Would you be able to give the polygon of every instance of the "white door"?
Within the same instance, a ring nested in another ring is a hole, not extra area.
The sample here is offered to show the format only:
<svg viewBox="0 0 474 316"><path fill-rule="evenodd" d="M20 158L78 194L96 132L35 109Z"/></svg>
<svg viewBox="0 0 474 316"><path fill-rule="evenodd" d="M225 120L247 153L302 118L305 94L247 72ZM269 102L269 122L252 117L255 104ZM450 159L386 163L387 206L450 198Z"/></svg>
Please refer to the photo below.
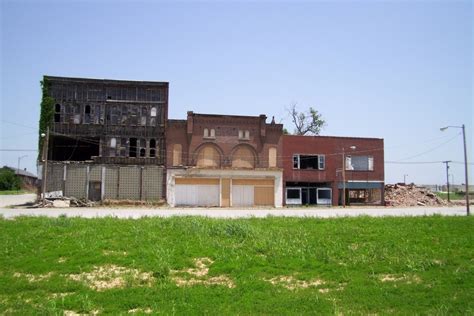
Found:
<svg viewBox="0 0 474 316"><path fill-rule="evenodd" d="M249 207L254 206L254 186L252 185L232 185L232 206L242 206Z"/></svg>
<svg viewBox="0 0 474 316"><path fill-rule="evenodd" d="M189 206L219 206L219 185L207 184L198 184L177 184L175 188L175 203L178 207L180 205Z"/></svg>

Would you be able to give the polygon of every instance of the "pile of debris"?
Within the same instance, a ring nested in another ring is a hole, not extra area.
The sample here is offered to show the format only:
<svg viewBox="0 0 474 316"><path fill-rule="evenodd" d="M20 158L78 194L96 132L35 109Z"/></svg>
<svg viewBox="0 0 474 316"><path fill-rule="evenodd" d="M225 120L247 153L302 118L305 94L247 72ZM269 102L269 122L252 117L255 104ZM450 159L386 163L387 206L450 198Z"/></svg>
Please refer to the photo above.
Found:
<svg viewBox="0 0 474 316"><path fill-rule="evenodd" d="M385 204L388 206L409 207L414 206L433 206L448 205L448 202L440 198L428 189L423 187L418 187L412 183L406 185L402 183L399 183L394 185L390 184L385 185Z"/></svg>
<svg viewBox="0 0 474 316"><path fill-rule="evenodd" d="M53 207L56 208L79 207L92 207L96 205L96 202L90 201L84 198L78 199L77 199L73 197L57 197L53 198L45 198L44 202L40 199L36 204L31 207L36 208L44 207L49 208Z"/></svg>

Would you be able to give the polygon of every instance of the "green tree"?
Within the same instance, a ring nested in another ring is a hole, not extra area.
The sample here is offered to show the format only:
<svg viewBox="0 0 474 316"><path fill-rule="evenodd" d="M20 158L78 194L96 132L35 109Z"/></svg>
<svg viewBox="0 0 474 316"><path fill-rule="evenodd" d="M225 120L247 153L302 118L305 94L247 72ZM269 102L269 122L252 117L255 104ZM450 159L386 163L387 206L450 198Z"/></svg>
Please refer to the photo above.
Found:
<svg viewBox="0 0 474 316"><path fill-rule="evenodd" d="M322 116L318 111L311 107L309 107L309 110L305 112L300 112L297 110L296 103L293 103L288 110L290 116L293 124L295 128L294 133L296 135L308 135L306 134L315 135L319 135L322 129L326 124L326 123Z"/></svg>
<svg viewBox="0 0 474 316"><path fill-rule="evenodd" d="M21 182L19 178L12 169L5 167L4 167L0 169L0 190L19 190Z"/></svg>

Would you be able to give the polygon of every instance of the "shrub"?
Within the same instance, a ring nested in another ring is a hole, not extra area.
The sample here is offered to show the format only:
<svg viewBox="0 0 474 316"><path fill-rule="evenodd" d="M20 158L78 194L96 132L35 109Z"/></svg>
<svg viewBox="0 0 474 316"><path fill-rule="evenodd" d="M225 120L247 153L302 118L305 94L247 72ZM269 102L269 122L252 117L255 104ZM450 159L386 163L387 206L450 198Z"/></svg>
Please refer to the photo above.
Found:
<svg viewBox="0 0 474 316"><path fill-rule="evenodd" d="M14 171L9 168L5 167L4 167L0 169L0 190L19 190L21 182L19 178L15 173Z"/></svg>

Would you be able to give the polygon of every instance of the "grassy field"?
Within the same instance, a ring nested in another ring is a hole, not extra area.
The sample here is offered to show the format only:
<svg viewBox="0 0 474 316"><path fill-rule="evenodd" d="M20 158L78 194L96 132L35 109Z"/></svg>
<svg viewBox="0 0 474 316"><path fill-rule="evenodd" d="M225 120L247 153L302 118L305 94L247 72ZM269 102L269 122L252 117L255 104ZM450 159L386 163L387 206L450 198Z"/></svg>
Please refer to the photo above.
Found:
<svg viewBox="0 0 474 316"><path fill-rule="evenodd" d="M0 314L107 314L265 314L269 315L300 314L418 314L457 315L474 313L474 241L473 237L474 217L367 218L317 219L278 218L227 220L190 217L165 219L147 218L137 220L63 218L56 219L34 218L0 219Z"/></svg>
<svg viewBox="0 0 474 316"><path fill-rule="evenodd" d="M457 193L453 192L450 192L450 200L464 200L466 195ZM437 192L436 195L441 198L447 200L447 192ZM474 195L470 192L469 196L470 196L471 199L472 197L473 199Z"/></svg>
<svg viewBox="0 0 474 316"><path fill-rule="evenodd" d="M24 194L33 193L35 192L24 190L0 190L0 195L15 195Z"/></svg>

